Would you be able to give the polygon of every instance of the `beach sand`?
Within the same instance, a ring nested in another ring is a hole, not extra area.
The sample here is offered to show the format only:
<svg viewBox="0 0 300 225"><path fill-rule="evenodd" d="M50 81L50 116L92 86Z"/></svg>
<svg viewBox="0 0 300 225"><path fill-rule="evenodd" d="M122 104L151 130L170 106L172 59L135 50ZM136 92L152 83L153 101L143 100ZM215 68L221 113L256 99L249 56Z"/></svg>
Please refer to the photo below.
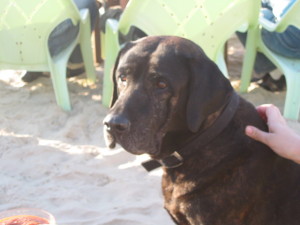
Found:
<svg viewBox="0 0 300 225"><path fill-rule="evenodd" d="M111 151L105 147L102 129L102 121L108 110L101 105L102 65L97 65L97 83L91 86L87 86L84 76L69 79L69 91L73 109L69 112L62 111L56 104L51 82L48 77L43 77L27 85L21 81L22 71L0 71L0 180L1 184L0 195L0 211L17 207L41 208L48 211L54 215L58 225L169 225L173 224L163 207L163 199L161 191L161 169L148 174L139 164L146 156L137 157L126 152L120 148ZM264 103L273 103L283 109L285 93L270 93L252 85L250 92L241 95L256 105ZM243 49L233 38L229 44L229 69L233 86L237 86L240 72ZM300 124L290 120L289 125L300 133Z"/></svg>

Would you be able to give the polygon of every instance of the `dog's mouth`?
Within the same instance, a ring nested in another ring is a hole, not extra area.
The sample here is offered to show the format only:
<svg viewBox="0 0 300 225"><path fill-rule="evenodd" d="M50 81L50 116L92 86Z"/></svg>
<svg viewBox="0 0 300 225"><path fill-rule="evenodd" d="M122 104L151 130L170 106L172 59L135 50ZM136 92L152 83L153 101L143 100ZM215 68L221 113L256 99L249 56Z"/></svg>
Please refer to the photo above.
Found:
<svg viewBox="0 0 300 225"><path fill-rule="evenodd" d="M159 158L163 150L162 147L164 140L165 135L168 133L168 124L170 124L171 112L166 105L162 107L156 107L161 109L159 111L153 110L146 115L143 114L134 118L132 115L129 119L125 113L121 114L112 112L104 119L104 133L106 145L110 148L115 148L117 144L118 144L128 152L136 155L147 154L155 158Z"/></svg>
<svg viewBox="0 0 300 225"><path fill-rule="evenodd" d="M104 135L104 137L105 143L108 148L113 149L116 147L117 141L116 143L116 139L109 131L109 129L105 124L103 129Z"/></svg>
<svg viewBox="0 0 300 225"><path fill-rule="evenodd" d="M136 155L147 154L154 157L160 154L160 152L163 136L164 136L162 132L158 132L155 134L144 134L146 133L138 135L131 134L129 133L120 135L120 134L117 135L110 131L107 126L104 125L104 134L105 142L106 146L110 148L111 149L115 148L117 144L118 144L128 152Z"/></svg>

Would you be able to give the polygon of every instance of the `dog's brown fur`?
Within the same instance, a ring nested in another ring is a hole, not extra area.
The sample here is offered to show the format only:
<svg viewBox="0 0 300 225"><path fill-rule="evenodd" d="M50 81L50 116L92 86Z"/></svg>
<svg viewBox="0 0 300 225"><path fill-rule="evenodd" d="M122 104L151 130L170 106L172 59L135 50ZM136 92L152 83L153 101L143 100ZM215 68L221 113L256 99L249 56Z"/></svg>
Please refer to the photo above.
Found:
<svg viewBox="0 0 300 225"><path fill-rule="evenodd" d="M133 154L141 154L146 153L156 159L161 159L171 154L177 146L181 146L192 136L210 127L225 107L234 91L229 82L222 74L214 63L206 57L200 47L190 41L179 37L161 36L145 38L128 44L120 53L114 69L114 94L110 111L104 122L108 144L111 148L117 143ZM189 150L194 152L190 157L186 158L181 166L171 169L165 168L162 183L162 187L165 200L165 207L175 222L182 225L300 225L300 169L299 165L275 155L269 148L245 136L244 131L246 125L254 125L264 130L268 129L251 104L240 97L240 102L233 118L221 133L203 147L198 147L202 143L193 143Z"/></svg>

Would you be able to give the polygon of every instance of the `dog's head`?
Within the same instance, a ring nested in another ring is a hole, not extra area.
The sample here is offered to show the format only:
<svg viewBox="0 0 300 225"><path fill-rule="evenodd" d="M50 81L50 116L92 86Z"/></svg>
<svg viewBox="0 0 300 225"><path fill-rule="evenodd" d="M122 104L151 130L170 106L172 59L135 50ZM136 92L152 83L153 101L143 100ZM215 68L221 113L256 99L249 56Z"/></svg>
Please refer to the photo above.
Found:
<svg viewBox="0 0 300 225"><path fill-rule="evenodd" d="M223 75L215 64L207 57L199 46L184 38L169 36L150 36L127 44L119 54L113 73L114 90L110 110L104 121L106 141L109 147L113 148L117 142L126 150L134 154L140 154L147 153L154 157L160 158L163 154L161 149L166 136L171 133L180 132L184 133L188 132L193 133L200 130L208 116L218 111L228 102L228 98L232 91L230 83Z"/></svg>

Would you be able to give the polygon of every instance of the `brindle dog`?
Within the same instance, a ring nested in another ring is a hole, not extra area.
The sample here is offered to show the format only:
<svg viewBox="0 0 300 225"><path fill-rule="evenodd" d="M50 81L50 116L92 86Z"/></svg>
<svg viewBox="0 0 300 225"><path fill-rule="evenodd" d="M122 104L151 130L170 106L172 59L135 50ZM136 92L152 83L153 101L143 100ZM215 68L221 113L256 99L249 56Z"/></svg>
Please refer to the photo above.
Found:
<svg viewBox="0 0 300 225"><path fill-rule="evenodd" d="M250 124L267 131L267 126L257 113L255 107L235 93L229 81L223 75L218 68L204 53L201 48L192 42L183 38L168 36L150 36L128 44L122 50L119 55L113 72L114 92L110 111L104 121L106 137L108 146L112 148L118 143L129 152L135 154L148 154L159 163L163 165L164 173L162 180L162 187L165 200L165 207L177 225L300 225L300 166L275 154L266 146L249 138L244 134L245 126Z"/></svg>

